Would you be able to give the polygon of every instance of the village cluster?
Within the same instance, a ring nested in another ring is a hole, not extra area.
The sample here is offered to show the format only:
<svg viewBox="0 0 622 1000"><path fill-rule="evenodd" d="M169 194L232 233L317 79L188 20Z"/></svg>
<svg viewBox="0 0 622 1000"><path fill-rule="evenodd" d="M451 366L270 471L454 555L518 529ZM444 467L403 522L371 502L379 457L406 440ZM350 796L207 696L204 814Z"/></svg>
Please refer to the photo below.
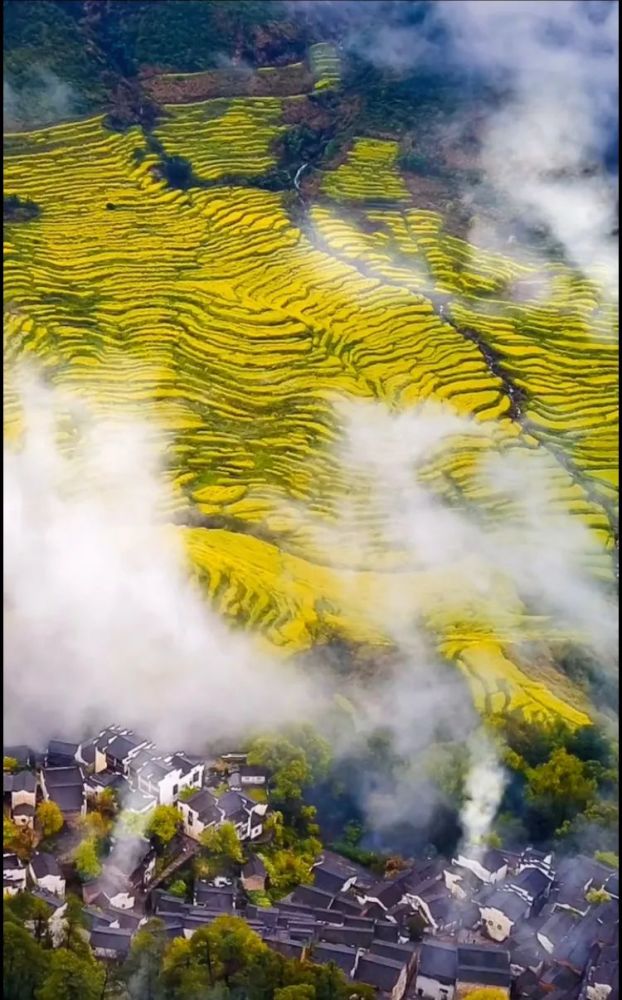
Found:
<svg viewBox="0 0 622 1000"><path fill-rule="evenodd" d="M618 949L619 895L617 872L586 856L558 859L526 847L520 852L475 848L450 859L424 858L394 876L382 878L326 849L314 864L312 885L301 885L271 906L256 905L251 893L266 890L267 874L261 855L270 796L255 793L269 788L269 776L264 769L248 766L245 754L225 754L215 762L180 752L166 755L132 731L113 725L79 745L52 740L44 754L36 754L26 747L4 747L4 755L18 761L20 771L4 774L4 808L16 825L33 827L37 802L50 799L59 806L69 833L105 788L113 788L124 811L147 815L157 805L177 805L183 832L176 838L173 862L156 875L156 849L145 836L125 834L114 837L100 877L82 885L83 913L90 942L96 956L116 962L126 958L135 932L152 915L161 919L170 938L187 937L222 914L241 916L269 945L287 956L338 965L352 980L373 986L380 996L398 1000L422 997L434 1000L460 1000L479 987L494 987L499 996L520 1000L618 1000ZM49 928L53 942L60 932L72 870L61 849L55 854L38 851L27 865L5 850L3 861L4 894L28 890L51 905ZM174 872L187 865L198 849L202 831L232 822L248 856L237 876L195 880L192 903L166 891Z"/></svg>

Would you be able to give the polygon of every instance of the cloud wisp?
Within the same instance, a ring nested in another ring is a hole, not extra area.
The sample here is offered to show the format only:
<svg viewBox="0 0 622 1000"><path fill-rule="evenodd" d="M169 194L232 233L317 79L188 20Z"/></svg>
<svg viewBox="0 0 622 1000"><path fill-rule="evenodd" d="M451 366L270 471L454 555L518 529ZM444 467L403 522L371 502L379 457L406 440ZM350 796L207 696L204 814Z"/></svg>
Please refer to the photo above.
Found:
<svg viewBox="0 0 622 1000"><path fill-rule="evenodd" d="M4 452L4 645L5 735L9 741L42 743L57 733L73 734L115 720L148 731L149 737L166 746L204 747L210 740L245 738L255 729L307 718L316 702L308 680L266 658L247 635L232 632L208 606L198 587L191 581L178 533L164 525L161 513L167 499L160 468L162 441L153 429L122 420L95 421L87 409L32 381L21 391L26 429L22 448ZM71 447L58 445L59 418L71 421Z"/></svg>

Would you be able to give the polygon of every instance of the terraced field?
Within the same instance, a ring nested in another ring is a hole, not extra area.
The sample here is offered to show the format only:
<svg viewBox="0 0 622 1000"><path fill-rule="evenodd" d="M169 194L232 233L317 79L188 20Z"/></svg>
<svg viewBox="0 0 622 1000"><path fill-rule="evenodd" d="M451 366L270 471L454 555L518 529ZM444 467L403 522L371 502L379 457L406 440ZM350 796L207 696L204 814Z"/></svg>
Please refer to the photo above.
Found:
<svg viewBox="0 0 622 1000"><path fill-rule="evenodd" d="M551 523L562 512L587 525L595 542L587 569L602 580L610 580L617 485L617 363L613 308L603 304L599 289L561 266L483 252L444 233L440 216L417 210L396 167L397 144L360 136L342 165L322 177L321 195L308 209L308 226L292 223L285 196L242 183L274 164L274 140L283 130L280 97L248 97L171 107L154 134L168 154L189 158L198 177L216 186L171 191L153 170L158 160L138 127L123 134L106 131L101 117L7 138L4 191L40 205L39 219L5 227L5 436L19 434L19 407L11 388L11 365L22 358L37 359L54 382L86 398L99 413L122 410L151 420L167 432L172 508L192 566L221 614L252 629L280 656L307 649L327 635L384 644L418 619L442 653L465 673L477 704L489 712L519 706L528 716L560 715L577 724L586 714L525 674L512 658L516 643L560 637L553 619L532 615L508 581L500 582L492 599L470 583L482 579L482 567L468 557L449 570L433 569L385 525L391 485L375 483L339 457L342 400L378 401L397 415L430 401L472 420L480 432L451 436L418 467L420 487L453 509L474 511L491 532L512 501L482 486L481 465L485 456L509 456L518 470L536 454L548 477ZM336 80L338 69L326 51L311 58L316 79ZM235 173L237 187L218 183Z"/></svg>

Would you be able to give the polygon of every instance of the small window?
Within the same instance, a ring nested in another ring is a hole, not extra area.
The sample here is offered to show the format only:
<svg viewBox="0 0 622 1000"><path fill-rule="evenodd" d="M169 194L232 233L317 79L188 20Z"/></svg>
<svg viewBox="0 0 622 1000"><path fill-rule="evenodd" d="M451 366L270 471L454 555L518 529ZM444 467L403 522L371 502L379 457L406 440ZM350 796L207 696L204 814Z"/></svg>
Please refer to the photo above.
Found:
<svg viewBox="0 0 622 1000"><path fill-rule="evenodd" d="M188 825L193 825L193 816L192 812L188 812Z"/></svg>
<svg viewBox="0 0 622 1000"><path fill-rule="evenodd" d="M497 925L497 929L498 931L502 931L502 925L498 924Z"/></svg>
<svg viewBox="0 0 622 1000"><path fill-rule="evenodd" d="M173 786L173 795L177 795L179 788L179 787L177 784Z"/></svg>

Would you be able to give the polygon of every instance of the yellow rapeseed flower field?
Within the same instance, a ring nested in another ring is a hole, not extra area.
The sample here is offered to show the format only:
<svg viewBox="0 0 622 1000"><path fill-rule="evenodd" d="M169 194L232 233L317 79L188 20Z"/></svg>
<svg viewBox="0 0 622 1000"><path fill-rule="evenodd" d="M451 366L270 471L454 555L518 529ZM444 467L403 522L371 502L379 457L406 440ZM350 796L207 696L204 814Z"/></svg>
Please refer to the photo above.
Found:
<svg viewBox="0 0 622 1000"><path fill-rule="evenodd" d="M112 133L96 118L7 137L4 191L41 206L39 218L5 228L5 437L16 436L20 411L7 374L18 359L36 359L54 383L76 392L102 414L120 408L160 425L170 437L170 475L179 511L192 505L206 516L219 515L229 527L179 527L193 569L220 613L254 631L280 656L302 651L328 633L371 643L386 642L383 609L393 600L405 624L416 614L440 651L463 672L482 711L501 711L511 705L538 719L558 714L576 725L587 716L521 671L512 660L512 644L552 635L551 623L528 616L517 597L509 599L504 620L492 620L482 598L465 598L447 573L421 571L398 553L385 551L373 501L352 495L371 540L363 563L356 533L334 522L334 500L352 491L332 446L338 436L334 405L340 399L378 400L400 413L425 400L442 401L488 427L491 433L446 446L419 471L422 484L436 496L467 499L494 516L497 499L483 494L475 473L482 449L520 455L540 447L550 468L554 507L584 521L603 545L592 571L607 579L612 536L605 506L617 497L616 348L612 315L599 306L598 290L560 265L517 262L446 235L441 218L414 205L396 166L397 143L359 136L341 166L325 174L305 231L292 222L283 195L243 185L170 190L152 169L157 161L140 129ZM168 154L189 158L197 178L214 182L228 175L252 177L274 165L273 143L283 130L280 98L238 98L171 107L154 134ZM318 86L332 85L340 70L333 52L317 47L310 57ZM525 426L513 419L505 375L524 391ZM577 484L557 453L581 472L592 489ZM538 286L531 297L509 294L521 281ZM487 363L477 338L500 358L496 372ZM433 299L438 293L448 303L444 316Z"/></svg>

